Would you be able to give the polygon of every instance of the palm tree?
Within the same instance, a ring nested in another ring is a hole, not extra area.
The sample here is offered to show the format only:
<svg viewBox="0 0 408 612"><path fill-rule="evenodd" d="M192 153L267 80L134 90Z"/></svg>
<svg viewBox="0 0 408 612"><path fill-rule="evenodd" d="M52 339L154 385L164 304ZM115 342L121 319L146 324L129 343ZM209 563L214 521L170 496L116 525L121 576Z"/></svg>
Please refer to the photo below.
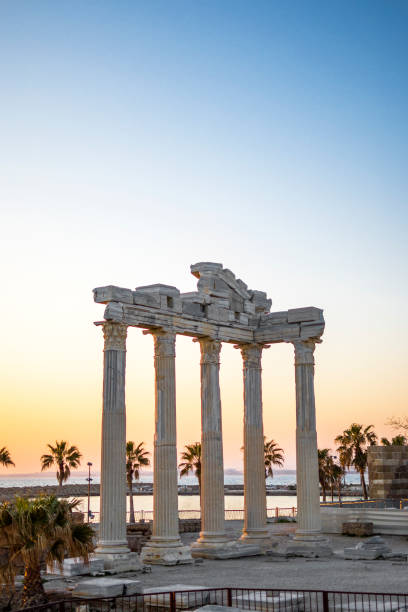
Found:
<svg viewBox="0 0 408 612"><path fill-rule="evenodd" d="M277 443L272 439L268 442L264 436L264 453L265 475L265 480L269 477L273 478L273 471L272 466L275 465L282 467L284 463L284 452L282 448L278 447Z"/></svg>
<svg viewBox="0 0 408 612"><path fill-rule="evenodd" d="M55 464L57 468L56 476L60 487L70 477L71 469L77 469L80 464L81 454L76 446L69 446L68 442L63 440L59 442L55 441L55 447L50 444L47 445L51 452L50 454L45 454L41 456L41 471L50 468Z"/></svg>
<svg viewBox="0 0 408 612"><path fill-rule="evenodd" d="M385 446L395 445L398 446L405 446L408 444L408 440L407 439L404 435L400 434L401 435L394 436L390 442L389 439L385 437L381 438L381 444Z"/></svg>
<svg viewBox="0 0 408 612"><path fill-rule="evenodd" d="M318 458L319 480L322 490L323 502L326 502L326 491L327 487L330 487L332 502L334 501L334 487L337 486L338 490L339 502L341 498L341 480L344 473L344 469L340 461L337 464L334 460L337 458L330 454L331 449L326 448L324 449L318 449Z"/></svg>
<svg viewBox="0 0 408 612"><path fill-rule="evenodd" d="M331 462L329 473L329 481L331 490L331 494L332 502L334 501L334 486L337 486L338 492L338 499L341 503L341 487L342 479L344 475L344 468L339 463Z"/></svg>
<svg viewBox="0 0 408 612"><path fill-rule="evenodd" d="M330 454L330 449L327 448L323 449L318 449L318 464L319 482L322 490L323 502L326 502L326 488L328 484L329 478L330 463L332 460Z"/></svg>
<svg viewBox="0 0 408 612"><path fill-rule="evenodd" d="M73 522L72 510L78 505L78 500L70 501L58 499L54 496L44 496L32 500L17 496L13 502L3 502L0 506L0 545L8 549L5 562L0 568L0 577L12 590L19 561L24 563L24 577L22 599L22 607L45 603L47 599L43 587L40 571L41 563L45 560L49 568L56 562L61 569L65 554L75 557L79 557L88 563L88 554L94 549L93 540L94 532L89 524Z"/></svg>
<svg viewBox="0 0 408 612"><path fill-rule="evenodd" d="M375 445L377 441L377 437L375 433L372 429L372 424L364 428L362 424L352 423L353 424L334 440L340 445L337 450L340 455L340 460L343 465L349 469L351 465L359 472L364 498L368 499L367 489L364 476L367 466L367 446Z"/></svg>
<svg viewBox="0 0 408 612"><path fill-rule="evenodd" d="M200 508L201 506L201 442L196 442L193 444L185 445L185 449L181 455L182 462L179 464L180 474L181 477L187 475L191 472L195 475L198 480L199 491L200 499Z"/></svg>
<svg viewBox="0 0 408 612"><path fill-rule="evenodd" d="M0 447L0 465L7 467L12 466L10 465L15 466L14 462L12 460L9 452L7 448L6 447L2 447L1 449Z"/></svg>
<svg viewBox="0 0 408 612"><path fill-rule="evenodd" d="M135 523L133 496L132 486L133 478L137 481L140 477L140 471L141 467L150 465L150 461L147 455L151 454L143 448L144 442L139 443L137 447L134 442L129 440L126 444L126 476L130 499L130 522Z"/></svg>

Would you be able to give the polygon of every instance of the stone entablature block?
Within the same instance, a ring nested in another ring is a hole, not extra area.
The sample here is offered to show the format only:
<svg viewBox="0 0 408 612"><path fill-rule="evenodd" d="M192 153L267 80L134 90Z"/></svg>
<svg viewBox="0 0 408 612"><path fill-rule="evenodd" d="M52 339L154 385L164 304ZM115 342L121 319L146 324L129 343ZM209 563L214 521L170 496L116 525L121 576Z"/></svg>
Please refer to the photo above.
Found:
<svg viewBox="0 0 408 612"><path fill-rule="evenodd" d="M318 339L323 333L325 324L322 310L315 307L307 307L272 313L270 311L272 300L268 298L266 292L249 289L247 285L219 263L209 262L202 262L191 265L191 273L198 279L197 291L182 293L175 287L163 284L155 284L138 287L134 290L110 285L94 289L94 302L106 304L104 316L105 320L119 322L132 326L150 329L159 328L170 330L174 333L196 337L205 336L231 343L264 343L291 342L296 339Z"/></svg>

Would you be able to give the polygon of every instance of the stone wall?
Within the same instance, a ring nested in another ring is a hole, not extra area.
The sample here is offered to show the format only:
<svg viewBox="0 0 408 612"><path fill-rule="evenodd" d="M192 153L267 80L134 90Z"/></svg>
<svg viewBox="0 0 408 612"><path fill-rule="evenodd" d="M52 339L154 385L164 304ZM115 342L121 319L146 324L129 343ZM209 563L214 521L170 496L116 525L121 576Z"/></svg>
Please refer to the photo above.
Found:
<svg viewBox="0 0 408 612"><path fill-rule="evenodd" d="M408 446L401 446L392 445L388 446L372 446L368 448L368 466L370 487L369 488L370 498L374 499L395 498L408 498Z"/></svg>

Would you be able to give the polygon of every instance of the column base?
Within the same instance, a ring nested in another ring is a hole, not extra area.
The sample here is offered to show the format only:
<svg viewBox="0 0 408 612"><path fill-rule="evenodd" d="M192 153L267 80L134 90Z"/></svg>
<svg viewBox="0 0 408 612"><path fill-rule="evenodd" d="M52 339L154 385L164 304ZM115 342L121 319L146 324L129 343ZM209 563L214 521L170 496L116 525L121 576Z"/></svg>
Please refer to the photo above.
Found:
<svg viewBox="0 0 408 612"><path fill-rule="evenodd" d="M319 532L313 533L303 533L299 531L295 535L293 541L286 547L286 553L288 556L309 557L313 558L320 557L332 557L333 551L329 539Z"/></svg>
<svg viewBox="0 0 408 612"><path fill-rule="evenodd" d="M121 573L131 571L142 571L142 565L138 554L133 552L121 553L108 553L95 551L96 558L103 560L104 566L104 571L109 574Z"/></svg>
<svg viewBox="0 0 408 612"><path fill-rule="evenodd" d="M128 546L127 540L121 540L114 541L100 540L96 549L95 550L95 554L99 554L103 555L108 554L126 554L131 552Z"/></svg>
<svg viewBox="0 0 408 612"><path fill-rule="evenodd" d="M170 566L180 564L188 564L193 563L190 548L181 544L179 539L177 545L174 544L166 545L164 541L163 543L152 541L142 548L141 555L141 562L147 564Z"/></svg>
<svg viewBox="0 0 408 612"><path fill-rule="evenodd" d="M262 548L266 547L270 547L271 544L270 535L267 529L263 529L253 530L252 529L248 531L244 530L239 540L240 543L260 546Z"/></svg>
<svg viewBox="0 0 408 612"><path fill-rule="evenodd" d="M197 541L191 545L191 553L193 558L220 559L227 559L261 555L262 553L261 546L258 544L246 544L239 541L234 541L214 542L210 543Z"/></svg>

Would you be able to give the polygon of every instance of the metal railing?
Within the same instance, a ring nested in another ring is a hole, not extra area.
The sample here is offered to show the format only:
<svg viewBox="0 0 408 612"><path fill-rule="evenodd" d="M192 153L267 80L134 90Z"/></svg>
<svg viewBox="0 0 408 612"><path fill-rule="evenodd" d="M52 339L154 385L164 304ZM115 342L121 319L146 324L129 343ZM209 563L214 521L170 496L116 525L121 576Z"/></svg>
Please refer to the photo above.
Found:
<svg viewBox="0 0 408 612"><path fill-rule="evenodd" d="M379 499L361 500L357 500L329 502L321 502L321 507L336 507L351 508L356 506L364 508L364 507L372 509L398 509L402 510L406 506L408 506L408 499L403 498L399 499Z"/></svg>
<svg viewBox="0 0 408 612"><path fill-rule="evenodd" d="M388 593L349 592L314 590L259 589L253 588L205 588L198 590L187 590L138 594L112 598L96 599L76 598L51 602L43 605L25 609L25 611L60 612L177 612L185 610L195 610L206 605L218 605L262 612L342 612L381 612L390 611L400 612L408 610L408 594Z"/></svg>
<svg viewBox="0 0 408 612"><path fill-rule="evenodd" d="M267 518L269 519L273 518L277 519L282 517L294 519L297 515L297 508L293 506L294 507L282 508L278 507L272 508L267 508ZM153 520L153 510L135 510L134 512L135 522L144 521L148 522ZM225 509L225 520L244 520L244 509ZM194 509L190 510L178 510L179 519L201 519L201 513L199 509ZM98 523L100 513L96 511L91 513L90 522L94 523ZM128 523L130 520L130 513L128 510L126 516Z"/></svg>

